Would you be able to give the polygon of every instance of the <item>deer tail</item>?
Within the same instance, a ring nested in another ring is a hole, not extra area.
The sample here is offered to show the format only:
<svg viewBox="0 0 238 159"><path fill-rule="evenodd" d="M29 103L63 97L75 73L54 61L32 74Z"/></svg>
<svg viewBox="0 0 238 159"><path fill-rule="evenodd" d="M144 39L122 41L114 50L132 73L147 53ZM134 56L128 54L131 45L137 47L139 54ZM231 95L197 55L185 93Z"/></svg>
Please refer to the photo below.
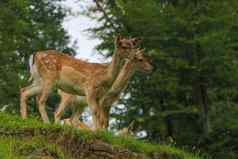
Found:
<svg viewBox="0 0 238 159"><path fill-rule="evenodd" d="M34 65L35 60L34 59L35 53L33 54L31 54L29 58L29 64L28 62L29 66L30 74L30 79L29 77L28 82L32 81L33 79Z"/></svg>

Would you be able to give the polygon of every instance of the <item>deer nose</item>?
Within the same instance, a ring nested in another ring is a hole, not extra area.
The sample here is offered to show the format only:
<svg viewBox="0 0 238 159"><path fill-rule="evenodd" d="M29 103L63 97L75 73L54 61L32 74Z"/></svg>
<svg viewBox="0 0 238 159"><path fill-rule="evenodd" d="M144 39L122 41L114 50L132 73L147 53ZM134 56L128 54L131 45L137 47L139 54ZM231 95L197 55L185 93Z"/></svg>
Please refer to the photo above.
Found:
<svg viewBox="0 0 238 159"><path fill-rule="evenodd" d="M149 73L149 74L154 72L154 67L152 65L148 65L150 66L147 66L147 69L146 67L144 71L147 73Z"/></svg>

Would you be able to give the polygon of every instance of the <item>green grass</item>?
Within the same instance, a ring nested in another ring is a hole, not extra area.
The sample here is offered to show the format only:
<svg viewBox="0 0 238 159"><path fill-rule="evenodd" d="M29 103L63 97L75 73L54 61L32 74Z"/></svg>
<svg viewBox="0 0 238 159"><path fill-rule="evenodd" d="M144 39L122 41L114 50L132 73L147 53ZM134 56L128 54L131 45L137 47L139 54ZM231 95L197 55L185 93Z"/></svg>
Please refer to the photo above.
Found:
<svg viewBox="0 0 238 159"><path fill-rule="evenodd" d="M134 137L130 136L117 136L115 137L112 133L104 131L99 131L95 133L96 137L104 141L113 144L111 145L119 146L123 147L135 152L141 152L149 155L155 152L165 153L174 155L182 159L204 159L204 157L203 157L197 153L198 154L189 153L183 150L177 148L173 146L164 145L158 144L152 144L148 142L141 140L135 139Z"/></svg>
<svg viewBox="0 0 238 159"><path fill-rule="evenodd" d="M0 122L1 128L46 128L59 127L59 125L51 124L45 124L39 120L38 120L35 118L30 117L26 120L21 119L18 115L11 115L4 113L0 113Z"/></svg>
<svg viewBox="0 0 238 159"><path fill-rule="evenodd" d="M15 142L15 139L11 138L5 138L1 137L0 140L0 158L3 159L13 159L14 154L12 153L14 153L13 150L13 146ZM19 157L15 156L18 158L21 158Z"/></svg>
<svg viewBox="0 0 238 159"><path fill-rule="evenodd" d="M22 120L19 116L0 113L0 128L10 129L35 128L35 129L42 128L51 129L51 130L55 129L59 129L61 134L63 133L72 136L81 138L85 140L90 140L99 139L103 141L111 144L115 146L126 148L134 152L138 152L143 153L149 155L156 152L159 153L164 153L169 154L175 156L179 159L205 159L198 154L189 153L183 150L176 148L172 146L156 144L152 144L145 141L138 140L130 136L114 136L113 133L106 131L100 131L94 132L83 130L77 130L67 126L62 126L54 124L45 124L38 120L34 118L30 118L26 120ZM12 138L7 137L3 138L0 138L0 158L2 157L1 155L7 154L7 156L11 156L13 152L12 145L15 145L20 140L17 138ZM24 145L28 144L37 145L43 147L47 143L41 143L38 141L44 141L44 139L39 140L38 137L30 143L28 142L23 142ZM57 147L53 145L54 151L58 152ZM5 159L11 159L10 157ZM63 154L60 155L63 156Z"/></svg>
<svg viewBox="0 0 238 159"><path fill-rule="evenodd" d="M39 156L41 153L41 151L44 152L47 150L47 152L53 154L51 155L57 156L58 159L65 159L65 155L64 154L58 146L54 144L50 144L45 141L42 137L35 137L27 140L16 138L18 137L0 137L0 159L24 159L35 156Z"/></svg>

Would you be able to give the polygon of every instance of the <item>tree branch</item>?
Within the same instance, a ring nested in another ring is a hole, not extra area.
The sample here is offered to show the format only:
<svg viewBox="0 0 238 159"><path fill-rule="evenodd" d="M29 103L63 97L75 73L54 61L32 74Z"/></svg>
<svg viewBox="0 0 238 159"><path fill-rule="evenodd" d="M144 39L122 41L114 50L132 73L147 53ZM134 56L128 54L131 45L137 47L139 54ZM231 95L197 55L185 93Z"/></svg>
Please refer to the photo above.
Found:
<svg viewBox="0 0 238 159"><path fill-rule="evenodd" d="M98 9L98 10L102 12L104 17L106 18L107 22L109 22L113 29L117 32L118 32L118 30L114 23L113 22L109 17L105 10L104 9L101 5L99 1L100 0L92 0L95 2L96 6Z"/></svg>

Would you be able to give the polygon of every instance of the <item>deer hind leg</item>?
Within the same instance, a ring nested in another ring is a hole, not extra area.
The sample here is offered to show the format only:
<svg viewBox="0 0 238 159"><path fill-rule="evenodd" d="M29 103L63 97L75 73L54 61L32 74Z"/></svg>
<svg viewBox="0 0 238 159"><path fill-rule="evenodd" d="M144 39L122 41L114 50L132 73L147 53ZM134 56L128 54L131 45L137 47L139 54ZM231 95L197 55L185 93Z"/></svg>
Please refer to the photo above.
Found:
<svg viewBox="0 0 238 159"><path fill-rule="evenodd" d="M100 111L98 112L98 116L97 118L99 126L99 128L106 129L108 128L109 124L110 109L104 107L100 107Z"/></svg>
<svg viewBox="0 0 238 159"><path fill-rule="evenodd" d="M82 123L79 118L80 118L84 110L87 105L87 102L86 104L85 99L80 97L80 100L76 101L78 102L74 104L76 105L73 105L73 113L71 117L71 121L73 125L74 126L79 127L77 126L82 124Z"/></svg>
<svg viewBox="0 0 238 159"><path fill-rule="evenodd" d="M40 84L37 84L33 83L33 84L27 87L21 88L20 93L20 110L21 116L23 119L27 118L27 99L32 96L40 93L41 89L42 88Z"/></svg>
<svg viewBox="0 0 238 159"><path fill-rule="evenodd" d="M50 92L53 86L53 83L51 82L45 82L43 86L43 88L39 97L38 98L37 103L38 101L38 108L42 119L45 123L49 123L50 122L46 111L45 108L45 104L49 95Z"/></svg>

